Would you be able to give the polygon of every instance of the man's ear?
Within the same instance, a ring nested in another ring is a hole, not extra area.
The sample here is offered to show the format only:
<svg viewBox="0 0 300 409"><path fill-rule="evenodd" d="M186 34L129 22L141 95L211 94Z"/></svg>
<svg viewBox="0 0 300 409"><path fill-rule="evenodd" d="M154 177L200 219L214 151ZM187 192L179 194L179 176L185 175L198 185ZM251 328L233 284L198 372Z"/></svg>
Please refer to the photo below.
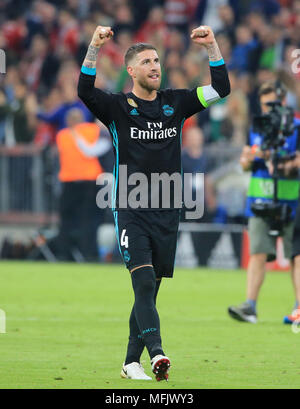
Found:
<svg viewBox="0 0 300 409"><path fill-rule="evenodd" d="M132 66L127 66L127 71L129 75L133 78L135 77L134 72L134 70Z"/></svg>

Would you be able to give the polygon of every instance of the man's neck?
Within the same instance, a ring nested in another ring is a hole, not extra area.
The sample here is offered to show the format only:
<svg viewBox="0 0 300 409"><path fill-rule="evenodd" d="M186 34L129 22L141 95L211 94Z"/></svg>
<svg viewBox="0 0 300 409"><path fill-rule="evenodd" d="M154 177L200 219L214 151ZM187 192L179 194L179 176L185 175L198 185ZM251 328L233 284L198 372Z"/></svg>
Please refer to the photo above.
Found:
<svg viewBox="0 0 300 409"><path fill-rule="evenodd" d="M155 90L149 91L141 87L135 86L134 86L132 90L132 93L137 97L144 100L152 101L156 99L157 95L157 91Z"/></svg>

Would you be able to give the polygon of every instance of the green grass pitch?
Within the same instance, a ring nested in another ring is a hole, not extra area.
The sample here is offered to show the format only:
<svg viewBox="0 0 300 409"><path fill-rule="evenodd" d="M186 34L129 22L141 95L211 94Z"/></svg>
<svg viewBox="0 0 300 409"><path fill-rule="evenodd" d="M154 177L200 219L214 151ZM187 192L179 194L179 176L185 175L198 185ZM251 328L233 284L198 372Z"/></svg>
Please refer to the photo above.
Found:
<svg viewBox="0 0 300 409"><path fill-rule="evenodd" d="M125 355L128 333L128 319L133 300L129 274L124 267L115 265L90 265L0 262L0 308L6 312L7 322L7 334L0 334L0 388L117 388L158 388L300 388L300 334L293 333L290 326L282 325L283 314L289 313L294 301L290 277L284 273L268 273L259 302L259 324L255 325L235 322L228 317L226 310L228 305L241 302L244 298L246 274L242 271L216 271L205 269L176 269L174 279L163 280L158 299L164 349L172 364L169 382L121 380L119 373ZM142 359L147 374L151 374L148 356L145 350Z"/></svg>

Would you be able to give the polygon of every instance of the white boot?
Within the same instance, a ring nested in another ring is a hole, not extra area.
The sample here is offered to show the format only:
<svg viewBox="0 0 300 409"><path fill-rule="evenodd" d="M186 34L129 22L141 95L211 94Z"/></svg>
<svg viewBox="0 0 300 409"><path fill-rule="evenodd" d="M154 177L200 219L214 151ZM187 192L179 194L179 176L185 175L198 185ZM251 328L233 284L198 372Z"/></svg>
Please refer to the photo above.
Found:
<svg viewBox="0 0 300 409"><path fill-rule="evenodd" d="M152 380L152 378L146 375L143 367L140 363L136 362L133 362L127 365L123 364L123 365L120 376L123 378L138 380Z"/></svg>
<svg viewBox="0 0 300 409"><path fill-rule="evenodd" d="M170 367L170 361L168 357L161 355L156 355L151 361L152 366L152 370L156 377L156 380L159 381L164 380L168 381L168 375Z"/></svg>

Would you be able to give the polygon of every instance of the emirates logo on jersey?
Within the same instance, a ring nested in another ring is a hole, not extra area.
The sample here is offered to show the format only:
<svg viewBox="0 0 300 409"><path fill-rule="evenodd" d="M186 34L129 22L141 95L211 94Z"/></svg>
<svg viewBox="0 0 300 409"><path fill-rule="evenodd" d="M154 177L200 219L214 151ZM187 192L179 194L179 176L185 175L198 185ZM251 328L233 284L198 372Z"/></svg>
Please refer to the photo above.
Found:
<svg viewBox="0 0 300 409"><path fill-rule="evenodd" d="M161 122L147 122L147 125L148 129L144 130L142 130L136 127L130 127L130 136L132 139L147 140L159 140L163 139L172 138L176 136L177 134L177 129L176 127L163 129L163 123Z"/></svg>

